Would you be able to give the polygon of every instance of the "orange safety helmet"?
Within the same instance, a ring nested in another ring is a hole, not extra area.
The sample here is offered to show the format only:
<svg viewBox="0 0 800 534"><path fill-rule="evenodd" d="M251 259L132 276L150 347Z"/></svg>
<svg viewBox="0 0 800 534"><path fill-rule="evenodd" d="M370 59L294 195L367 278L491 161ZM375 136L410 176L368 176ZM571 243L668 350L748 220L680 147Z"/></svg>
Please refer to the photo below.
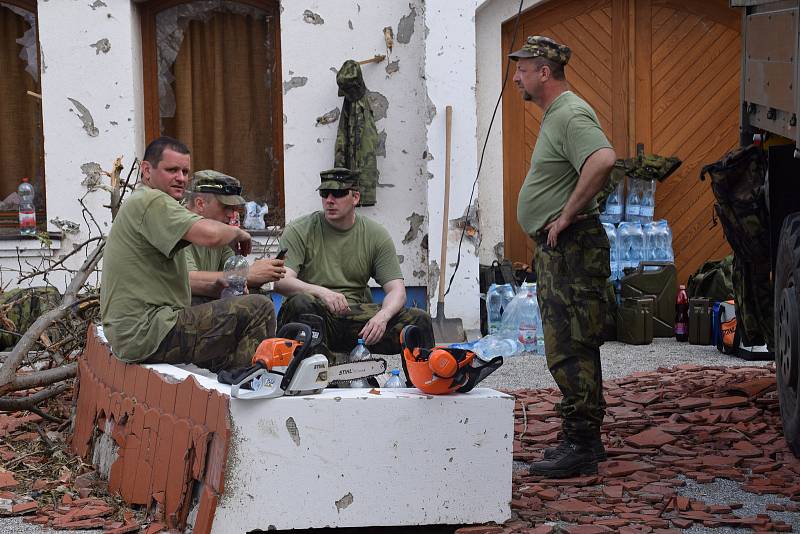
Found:
<svg viewBox="0 0 800 534"><path fill-rule="evenodd" d="M497 357L486 363L480 362L473 351L442 346L436 346L429 349L420 347L420 335L418 327L409 324L401 330L400 339L403 354L401 360L407 380L415 387L426 393L435 395L470 391L482 380L503 364L503 357Z"/></svg>

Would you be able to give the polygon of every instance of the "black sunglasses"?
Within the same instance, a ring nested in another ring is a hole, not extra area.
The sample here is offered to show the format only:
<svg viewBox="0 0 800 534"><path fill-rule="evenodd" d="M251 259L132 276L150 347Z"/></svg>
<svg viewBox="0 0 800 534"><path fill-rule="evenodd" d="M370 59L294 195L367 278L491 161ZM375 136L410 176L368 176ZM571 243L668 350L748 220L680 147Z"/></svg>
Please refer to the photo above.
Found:
<svg viewBox="0 0 800 534"><path fill-rule="evenodd" d="M202 184L194 187L193 189L195 192L219 194L224 195L240 195L243 187L227 184L224 185L220 184Z"/></svg>
<svg viewBox="0 0 800 534"><path fill-rule="evenodd" d="M324 199L328 197L329 194L336 198L342 198L348 195L351 190L349 189L320 189L319 192L320 197Z"/></svg>

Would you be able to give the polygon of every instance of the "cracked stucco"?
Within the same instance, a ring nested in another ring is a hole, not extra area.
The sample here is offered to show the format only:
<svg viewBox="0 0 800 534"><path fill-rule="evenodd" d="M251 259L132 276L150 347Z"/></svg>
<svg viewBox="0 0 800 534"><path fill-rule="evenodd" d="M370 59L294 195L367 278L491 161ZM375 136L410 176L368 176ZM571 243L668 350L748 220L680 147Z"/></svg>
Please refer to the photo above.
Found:
<svg viewBox="0 0 800 534"><path fill-rule="evenodd" d="M294 76L289 80L283 82L283 91L285 95L291 90L295 88L302 87L306 85L308 81L307 77L298 76Z"/></svg>
<svg viewBox="0 0 800 534"><path fill-rule="evenodd" d="M105 3L101 0L96 0L91 4L89 4L89 7L93 10L95 10L100 7L107 7L106 3Z"/></svg>
<svg viewBox="0 0 800 534"><path fill-rule="evenodd" d="M386 144L387 134L385 130L381 130L379 134L378 144L376 148L376 156L386 157Z"/></svg>
<svg viewBox="0 0 800 534"><path fill-rule="evenodd" d="M455 228L463 231L464 238L473 245L475 254L477 254L481 239L478 203L474 201L465 211L464 215L456 219L452 219L449 223L450 228Z"/></svg>
<svg viewBox="0 0 800 534"><path fill-rule="evenodd" d="M81 165L81 171L85 177L81 183L84 186L91 190L97 187L102 181L103 172L99 163L95 162L88 162Z"/></svg>
<svg viewBox="0 0 800 534"><path fill-rule="evenodd" d="M316 118L316 126L329 124L334 123L339 119L341 113L339 108L337 107L321 116Z"/></svg>
<svg viewBox="0 0 800 534"><path fill-rule="evenodd" d="M411 242L416 239L419 234L421 227L424 222L425 218L423 215L413 212L412 214L405 219L409 222L409 228L404 237L402 241L403 244L407 244Z"/></svg>
<svg viewBox="0 0 800 534"><path fill-rule="evenodd" d="M409 44L414 33L415 21L417 15L416 8L412 5L410 5L410 13L402 17L399 22L396 38L397 42L404 44Z"/></svg>
<svg viewBox="0 0 800 534"><path fill-rule="evenodd" d="M99 55L102 51L102 53L107 54L111 49L111 45L109 39L103 38L88 46L95 48L96 55Z"/></svg>
<svg viewBox="0 0 800 534"><path fill-rule="evenodd" d="M382 93L375 91L368 91L366 96L372 110L374 118L376 122L387 117L387 112L389 104L388 100Z"/></svg>
<svg viewBox="0 0 800 534"><path fill-rule="evenodd" d="M400 70L399 63L399 59L395 60L388 63L385 68L385 72L389 75L393 74L399 71Z"/></svg>
<svg viewBox="0 0 800 534"><path fill-rule="evenodd" d="M311 11L307 9L303 13L303 21L310 24L319 25L324 24L324 19L318 14Z"/></svg>

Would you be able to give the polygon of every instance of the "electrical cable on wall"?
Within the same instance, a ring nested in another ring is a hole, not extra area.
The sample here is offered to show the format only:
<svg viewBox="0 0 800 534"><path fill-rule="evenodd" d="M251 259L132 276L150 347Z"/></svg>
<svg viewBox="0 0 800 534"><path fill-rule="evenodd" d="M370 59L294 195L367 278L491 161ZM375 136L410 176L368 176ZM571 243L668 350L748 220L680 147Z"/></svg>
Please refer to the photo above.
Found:
<svg viewBox="0 0 800 534"><path fill-rule="evenodd" d="M506 67L501 90L494 108L487 131L482 149L478 167L472 187L467 210L467 216L470 210L483 163L488 141L492 128L508 79L510 72L511 62L510 58L506 57ZM459 241L456 264L449 280L445 296L449 293L454 279L460 265L462 246L466 231L467 225L465 220ZM513 52L520 23L522 7L524 0L520 1L510 44L509 55ZM440 269L445 269L447 266L440 266Z"/></svg>

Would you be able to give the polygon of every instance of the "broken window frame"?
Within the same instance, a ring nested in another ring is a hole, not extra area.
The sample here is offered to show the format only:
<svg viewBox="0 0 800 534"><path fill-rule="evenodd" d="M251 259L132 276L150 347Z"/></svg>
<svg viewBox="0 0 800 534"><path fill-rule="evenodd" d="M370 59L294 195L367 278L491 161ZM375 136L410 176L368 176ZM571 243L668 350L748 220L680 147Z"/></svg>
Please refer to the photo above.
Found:
<svg viewBox="0 0 800 534"><path fill-rule="evenodd" d="M19 52L19 56L26 64L25 71L37 84L41 93L41 64L38 19L38 0L0 0L0 6L9 9L31 25L30 29L17 41L22 48ZM35 197L37 220L37 232L46 227L47 215L46 193L47 183L44 156L44 147L43 120L41 108L41 94L35 95L31 94L27 97L40 100L40 107L38 121L38 128L41 133L39 152L41 152L40 165L41 180L37 180L37 176L30 176L31 181L36 186ZM0 227L0 240L25 239L29 236L21 236L17 225L11 225L6 227ZM4 218L17 220L17 209L9 210L0 210ZM32 36L34 43L33 47L30 41ZM27 40L23 43L19 43L20 40Z"/></svg>
<svg viewBox="0 0 800 534"><path fill-rule="evenodd" d="M161 102L159 92L159 63L157 43L157 16L162 12L180 5L192 3L192 0L147 0L139 4L141 27L145 136L146 143L161 135ZM273 153L278 160L273 186L277 200L276 206L269 206L270 215L277 214L278 220L273 219L273 224L283 225L285 201L283 157L283 124L281 54L280 43L280 0L206 0L202 3L210 3L241 4L245 9L256 8L265 12L277 21L274 38L275 48L274 53L276 59L270 89L275 95L280 95L272 109L272 124L280 126L272 128L272 143Z"/></svg>

